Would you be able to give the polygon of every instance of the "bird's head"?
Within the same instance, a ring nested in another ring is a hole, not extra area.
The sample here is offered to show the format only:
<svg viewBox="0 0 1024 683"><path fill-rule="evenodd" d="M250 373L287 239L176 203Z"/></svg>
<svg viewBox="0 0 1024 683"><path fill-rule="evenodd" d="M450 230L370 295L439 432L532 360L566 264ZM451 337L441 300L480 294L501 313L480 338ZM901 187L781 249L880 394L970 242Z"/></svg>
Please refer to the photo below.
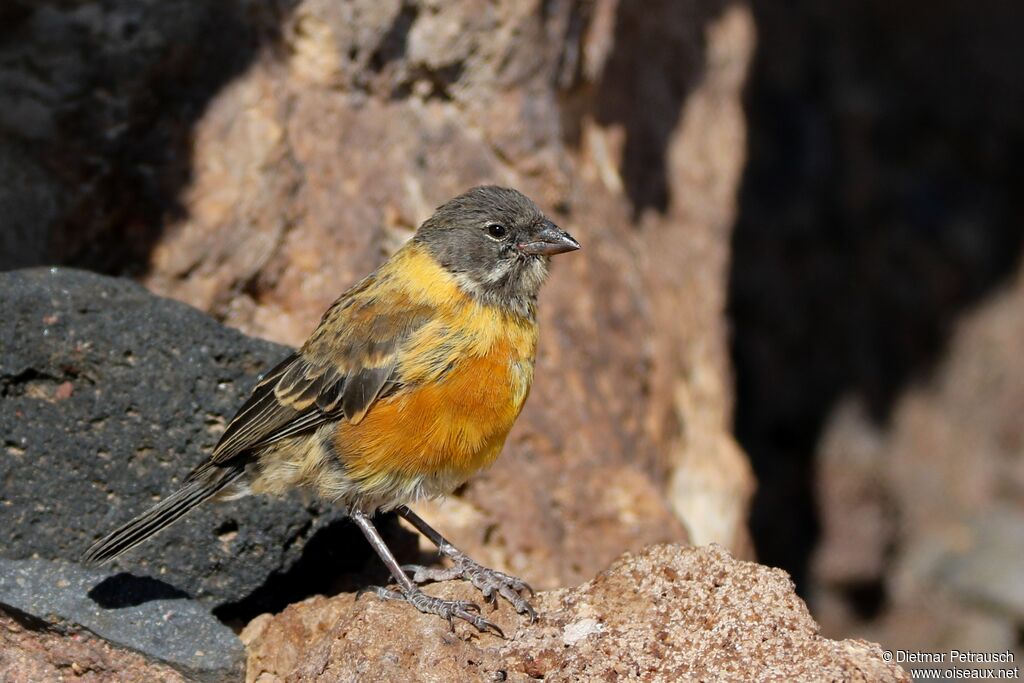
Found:
<svg viewBox="0 0 1024 683"><path fill-rule="evenodd" d="M482 186L474 188L442 205L418 230L414 240L420 244L447 270L453 274L466 291L486 302L521 312L524 307L531 309L537 294L546 277L549 256L580 249L580 245L575 239L548 219L534 202L517 190L493 186Z"/></svg>

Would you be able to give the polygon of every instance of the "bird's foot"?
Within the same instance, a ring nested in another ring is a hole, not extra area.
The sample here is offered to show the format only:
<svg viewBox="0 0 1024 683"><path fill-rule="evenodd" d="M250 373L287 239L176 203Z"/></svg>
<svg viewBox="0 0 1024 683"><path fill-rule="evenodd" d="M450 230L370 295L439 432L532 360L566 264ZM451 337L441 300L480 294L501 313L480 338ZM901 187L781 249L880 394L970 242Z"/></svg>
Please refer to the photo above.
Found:
<svg viewBox="0 0 1024 683"><path fill-rule="evenodd" d="M447 620L450 628L454 629L454 619L461 619L470 623L480 632L492 631L504 639L504 634L498 626L479 615L480 607L472 602L456 600L448 600L428 595L416 587L408 591L390 589L383 587L367 587L357 592L357 598L365 593L372 593L386 600L401 600L409 603L421 612L439 616Z"/></svg>
<svg viewBox="0 0 1024 683"><path fill-rule="evenodd" d="M450 544L445 544L439 547L440 552L452 560L454 566L447 568L433 568L420 565L406 565L401 568L412 573L412 580L416 583L462 579L470 581L492 605L496 604L498 594L510 602L519 614L528 614L531 625L536 619L536 612L522 594L533 595L534 591L526 582L518 578L481 565Z"/></svg>

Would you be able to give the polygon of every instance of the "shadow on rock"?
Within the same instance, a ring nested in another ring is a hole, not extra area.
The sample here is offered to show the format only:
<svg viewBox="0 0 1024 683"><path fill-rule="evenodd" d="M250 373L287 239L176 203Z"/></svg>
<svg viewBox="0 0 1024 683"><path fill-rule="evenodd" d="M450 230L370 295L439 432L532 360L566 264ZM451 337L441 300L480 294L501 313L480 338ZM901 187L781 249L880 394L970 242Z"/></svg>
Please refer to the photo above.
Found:
<svg viewBox="0 0 1024 683"><path fill-rule="evenodd" d="M265 583L240 600L220 605L212 611L222 622L232 625L243 625L260 614L280 612L289 605L316 595L333 595L343 592L354 592L368 585L384 585L392 581L390 576L357 527L344 518L326 525L313 534L304 546L301 556L288 570L272 574ZM383 537L400 562L431 562L430 558L419 558L416 535L400 527L394 514L377 517L376 524Z"/></svg>
<svg viewBox="0 0 1024 683"><path fill-rule="evenodd" d="M0 179L0 207L4 208L6 228L0 236L0 270L61 262L116 273L143 268L169 217L185 213L179 194L192 180L193 126L216 95L278 42L281 26L294 7L290 0L251 4L242 0L208 3L191 0L169 3L143 4L120 0L108 3L29 2L14 0L0 10L0 94L4 112L0 117Z"/></svg>
<svg viewBox="0 0 1024 683"><path fill-rule="evenodd" d="M669 206L668 148L688 96L703 78L707 43L706 27L730 6L728 0L701 0L686 3L658 0L654 2L624 2L617 5L612 52L600 82L594 90L580 89L563 93L563 104L569 113L565 121L567 139L571 145L579 145L580 125L584 112L591 114L604 126L622 126L625 136L621 173L625 191L633 207L634 218L649 208L664 213ZM593 7L581 2L570 21L567 43L580 39L572 33L581 31L592 18ZM568 78L567 68L583 69L581 61L562 61L562 79Z"/></svg>
<svg viewBox="0 0 1024 683"><path fill-rule="evenodd" d="M118 609L137 606L155 600L190 599L189 594L167 583L151 577L134 575L124 572L106 578L89 590L88 595L96 604L105 609Z"/></svg>

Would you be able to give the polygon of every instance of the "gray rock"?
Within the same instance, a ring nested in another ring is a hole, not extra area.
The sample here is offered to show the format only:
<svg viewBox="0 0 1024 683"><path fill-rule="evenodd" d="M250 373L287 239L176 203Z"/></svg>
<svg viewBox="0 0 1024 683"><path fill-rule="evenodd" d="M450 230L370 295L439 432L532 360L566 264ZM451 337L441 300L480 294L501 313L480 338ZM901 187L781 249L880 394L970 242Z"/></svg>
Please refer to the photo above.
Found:
<svg viewBox="0 0 1024 683"><path fill-rule="evenodd" d="M287 353L287 348L245 336L180 303L155 297L134 283L72 270L36 270L0 273L0 517L0 558L76 560L93 541L172 491L205 456L260 374ZM298 501L252 497L238 501L202 506L186 518L120 559L114 568L157 577L211 606L227 606L221 617L245 619L309 593L345 569L355 536L350 525L336 523L340 514ZM229 606L240 601L247 607L233 613Z"/></svg>
<svg viewBox="0 0 1024 683"><path fill-rule="evenodd" d="M235 634L210 614L206 608L167 585L153 579L138 579L124 574L112 575L108 572L83 568L79 565L38 560L0 560L0 609L20 613L24 621L45 623L46 628L70 634L84 629L118 646L138 652L147 658L170 665L193 681L233 681L242 679L245 654L244 647Z"/></svg>

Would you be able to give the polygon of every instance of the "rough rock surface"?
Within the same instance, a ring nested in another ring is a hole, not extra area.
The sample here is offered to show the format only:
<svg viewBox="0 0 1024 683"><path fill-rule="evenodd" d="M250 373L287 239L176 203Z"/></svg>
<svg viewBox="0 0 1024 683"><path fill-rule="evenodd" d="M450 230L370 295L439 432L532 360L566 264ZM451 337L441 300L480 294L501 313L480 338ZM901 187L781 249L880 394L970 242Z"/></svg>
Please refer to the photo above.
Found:
<svg viewBox="0 0 1024 683"><path fill-rule="evenodd" d="M0 605L0 669L5 683L31 683L57 681L75 681L83 683L102 683L156 681L171 683L184 683L189 680L169 666L151 663L139 654L121 649L87 632L50 630L34 619L28 619L23 615L9 613Z"/></svg>
<svg viewBox="0 0 1024 683"><path fill-rule="evenodd" d="M530 627L506 604L490 615L510 638L478 634L466 624L457 625L454 633L436 617L422 615L403 604L344 595L306 600L275 616L267 615L254 620L242 635L250 651L247 682L341 680L410 681L654 681L675 682L695 680L864 681L909 681L909 677L897 666L883 662L881 647L864 641L835 641L824 639L784 572L733 559L719 546L691 549L665 545L652 547L637 555L627 554L594 579L574 589L543 592L534 599L541 617ZM446 583L435 589L442 596L477 599L466 584Z"/></svg>
<svg viewBox="0 0 1024 683"><path fill-rule="evenodd" d="M259 373L287 352L281 346L245 337L186 305L156 297L133 282L62 269L0 273L0 430L0 526L5 532L0 557L77 560L92 541L167 494L206 455ZM330 511L322 512L297 501L255 498L204 507L115 563L113 568L155 576L211 606L243 600L263 586L271 575L295 569L305 547L318 532L337 539L340 532Z"/></svg>
<svg viewBox="0 0 1024 683"><path fill-rule="evenodd" d="M0 153L0 196L21 236L6 255L11 264L62 262L136 275L150 288L196 306L243 330L293 345L302 339L335 296L384 259L437 204L476 183L497 182L521 187L584 243L583 251L558 263L541 303L543 328L536 386L502 459L436 514L455 541L544 587L582 582L627 548L691 537L743 549L751 475L729 432L732 406L723 312L730 225L745 146L740 95L754 42L751 16L744 2L700 0L642 2L363 0L108 2L15 1L0 12L18 39L0 43L0 92L11 105L0 112L0 128L13 140Z"/></svg>
<svg viewBox="0 0 1024 683"><path fill-rule="evenodd" d="M161 582L87 569L71 563L56 563L43 560L0 560L0 614L7 623L0 627L0 680L59 680L59 676L41 675L48 667L71 670L75 676L87 679L86 671L99 676L104 672L125 677L120 680L141 679L139 669L163 676L169 666L192 681L236 681L243 669L244 649L233 632L214 618L204 606L187 598L184 594Z"/></svg>

